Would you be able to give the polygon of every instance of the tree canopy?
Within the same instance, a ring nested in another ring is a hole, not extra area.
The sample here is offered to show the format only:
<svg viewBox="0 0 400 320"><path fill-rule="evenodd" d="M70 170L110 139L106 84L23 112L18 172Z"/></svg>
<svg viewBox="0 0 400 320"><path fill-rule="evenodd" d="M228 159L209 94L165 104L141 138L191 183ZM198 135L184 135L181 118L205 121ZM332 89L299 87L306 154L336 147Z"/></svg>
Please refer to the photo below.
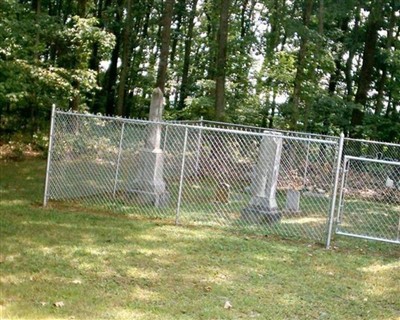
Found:
<svg viewBox="0 0 400 320"><path fill-rule="evenodd" d="M215 119L274 128L292 129L325 134L337 134L342 131L349 136L400 142L400 3L395 0L221 0L215 1L203 0L1 0L0 5L0 121L2 137L6 137L21 131L29 135L45 132L52 104L60 108L141 118L147 116L150 97L154 86L160 86L166 98L166 118L171 119Z"/></svg>

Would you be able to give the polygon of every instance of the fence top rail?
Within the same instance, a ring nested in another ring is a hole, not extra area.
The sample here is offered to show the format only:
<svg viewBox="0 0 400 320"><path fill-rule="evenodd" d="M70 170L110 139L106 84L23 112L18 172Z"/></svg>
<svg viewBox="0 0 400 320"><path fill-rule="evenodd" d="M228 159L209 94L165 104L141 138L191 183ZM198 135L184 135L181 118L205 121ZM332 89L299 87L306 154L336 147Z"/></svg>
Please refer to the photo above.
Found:
<svg viewBox="0 0 400 320"><path fill-rule="evenodd" d="M345 141L349 141L365 143L372 144L376 144L388 146L400 147L400 144L387 142L378 141L362 139L350 138L347 137L346 136Z"/></svg>
<svg viewBox="0 0 400 320"><path fill-rule="evenodd" d="M362 157L357 157L353 156L345 155L345 160L358 160L367 162L371 162L383 164L396 165L400 165L400 162L394 161L390 161L378 159L374 159Z"/></svg>
<svg viewBox="0 0 400 320"><path fill-rule="evenodd" d="M252 129L262 131L273 131L285 133L294 134L305 136L316 137L320 137L332 139L339 139L339 137L335 136L327 135L312 133L294 131L282 130L283 129L266 128L254 126L231 123L228 123L216 121L208 120L200 120L197 122L201 122L205 124L212 124L224 126L229 127L238 127L246 129Z"/></svg>
<svg viewBox="0 0 400 320"><path fill-rule="evenodd" d="M276 136L278 132L271 130L265 130L262 132L256 132L237 130L223 128L213 127L207 127L195 125L174 123L170 122L160 121L161 122L147 120L118 117L107 116L101 115L96 115L88 113L82 113L67 111L56 110L57 114L69 115L74 116L107 120L117 121L125 123L144 124L142 125L153 124L158 124L167 126L172 127L170 126L176 127L207 131L236 134L239 135L244 135L260 137L267 136ZM282 138L286 140L293 140L310 142L335 145L338 144L338 140L335 141L331 140L317 139L313 138L282 135Z"/></svg>

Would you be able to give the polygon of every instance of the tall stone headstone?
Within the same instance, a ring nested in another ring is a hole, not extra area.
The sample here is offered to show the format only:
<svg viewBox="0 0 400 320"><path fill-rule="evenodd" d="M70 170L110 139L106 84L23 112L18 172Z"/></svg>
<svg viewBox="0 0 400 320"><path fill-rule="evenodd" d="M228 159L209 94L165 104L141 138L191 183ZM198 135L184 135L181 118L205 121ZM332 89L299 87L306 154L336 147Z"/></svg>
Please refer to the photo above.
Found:
<svg viewBox="0 0 400 320"><path fill-rule="evenodd" d="M135 200L140 203L147 204L151 204L157 207L163 206L167 203L169 196L163 176L164 158L163 150L160 148L162 127L159 123L162 119L163 109L163 93L158 87L153 91L150 109L149 120L155 123L149 124L147 136L144 147L140 152L139 160L137 164L137 175L134 181L130 182L130 187L128 192L130 198Z"/></svg>
<svg viewBox="0 0 400 320"><path fill-rule="evenodd" d="M242 210L242 218L250 221L272 223L281 219L281 215L278 209L276 198L276 194L278 179L282 147L282 135L279 133L265 131L266 135L262 139L257 163L255 169L250 188L252 196L248 206Z"/></svg>

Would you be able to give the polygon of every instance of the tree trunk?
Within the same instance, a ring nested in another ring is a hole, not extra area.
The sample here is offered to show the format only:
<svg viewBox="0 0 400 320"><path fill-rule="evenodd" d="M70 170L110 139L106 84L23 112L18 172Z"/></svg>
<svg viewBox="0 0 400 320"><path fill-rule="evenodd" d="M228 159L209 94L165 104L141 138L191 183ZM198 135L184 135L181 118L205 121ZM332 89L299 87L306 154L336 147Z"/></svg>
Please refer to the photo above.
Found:
<svg viewBox="0 0 400 320"><path fill-rule="evenodd" d="M227 51L228 29L229 12L230 0L221 0L220 5L220 16L218 33L217 42L218 47L217 54L216 77L215 106L215 115L217 120L223 120L224 116L225 108L225 83L226 73Z"/></svg>
<svg viewBox="0 0 400 320"><path fill-rule="evenodd" d="M156 83L156 87L160 88L163 93L165 93L165 87L167 76L168 59L170 44L171 24L173 12L174 0L165 0L165 4L161 21L161 25L162 29L161 34L161 43L159 63Z"/></svg>
<svg viewBox="0 0 400 320"><path fill-rule="evenodd" d="M86 15L87 4L87 0L78 0L78 13L79 17L84 18Z"/></svg>
<svg viewBox="0 0 400 320"><path fill-rule="evenodd" d="M69 104L71 110L78 110L81 102L80 89L80 81L78 80L73 80L71 84L74 89L75 92ZM87 0L79 0L78 3L78 16L83 19L86 15L86 8Z"/></svg>
<svg viewBox="0 0 400 320"><path fill-rule="evenodd" d="M178 110L182 110L185 104L185 100L188 96L189 82L189 76L190 58L193 40L194 20L196 14L197 0L192 0L192 5L189 18L188 30L185 41L184 56L182 75L182 78L179 97Z"/></svg>
<svg viewBox="0 0 400 320"><path fill-rule="evenodd" d="M359 76L357 92L355 96L355 103L360 105L362 108L354 108L351 117L351 127L350 136L358 138L362 136L360 128L363 122L364 114L363 109L366 105L368 92L370 88L373 70L375 65L375 57L377 46L378 32L381 22L380 17L382 5L382 0L376 0L372 5L371 11L368 18L365 36L365 43L363 55L363 62Z"/></svg>
<svg viewBox="0 0 400 320"><path fill-rule="evenodd" d="M186 10L186 0L179 0L176 6L176 28L174 31L172 35L172 41L170 57L170 69L173 69L176 55L176 52L180 36L179 35L181 31L183 17L185 16Z"/></svg>
<svg viewBox="0 0 400 320"><path fill-rule="evenodd" d="M96 41L93 45L91 56L89 62L89 69L97 71L99 70L99 43ZM97 8L96 17L99 21L101 28L104 28L102 19L103 1L104 0L99 0L97 4Z"/></svg>
<svg viewBox="0 0 400 320"><path fill-rule="evenodd" d="M113 32L115 36L115 45L113 49L110 64L105 76L105 83L104 90L106 93L106 114L115 114L115 86L117 79L118 74L117 70L117 66L118 62L121 43L121 32L119 28L120 27L116 27ZM118 0L116 13L115 17L116 21L116 25L120 25L122 20L122 0Z"/></svg>
<svg viewBox="0 0 400 320"><path fill-rule="evenodd" d="M384 91L387 78L387 61L383 61L381 69L382 72L377 84L377 94L375 110L375 115L380 115L383 109ZM392 0L391 6L392 8L390 16L389 25L387 32L388 32L386 41L386 45L385 47L388 52L392 46L393 40L393 33L396 19L395 12L395 5L394 0Z"/></svg>
<svg viewBox="0 0 400 320"><path fill-rule="evenodd" d="M282 24L280 13L280 6L279 1L281 0L274 0L273 5L273 9L271 13L270 20L271 31L267 33L266 57L269 61L271 61L274 55L274 53L278 45L281 31L280 32L281 26L281 22Z"/></svg>
<svg viewBox="0 0 400 320"><path fill-rule="evenodd" d="M291 116L289 120L290 129L295 130L297 129L297 124L299 116L299 111L301 99L301 91L302 83L304 79L304 69L306 61L308 35L304 34L301 37L300 48L298 54L297 66L296 75L294 81L294 86L292 100L291 112ZM306 0L305 7L303 13L303 25L307 28L309 24L313 6L313 0Z"/></svg>
<svg viewBox="0 0 400 320"><path fill-rule="evenodd" d="M353 77L352 75L353 61L355 53L356 52L354 44L350 46L349 50L349 54L348 58L346 62L345 75L346 82L347 98L348 101L351 101L353 97ZM355 19L354 26L352 33L357 34L358 32L360 20L360 13L361 7L359 4L356 9Z"/></svg>
<svg viewBox="0 0 400 320"><path fill-rule="evenodd" d="M97 40L93 44L92 50L88 66L90 70L96 71L97 75L97 81L100 86L99 71L100 60L99 55L99 44ZM104 96L104 92L98 91L92 95L92 101L90 107L90 111L94 113L98 113L101 108L100 96ZM104 30L104 25L102 17L103 7L103 0L99 0L97 4L96 16L99 22L100 27Z"/></svg>
<svg viewBox="0 0 400 320"><path fill-rule="evenodd" d="M324 0L319 0L319 4L318 21L318 31L321 36L324 32Z"/></svg>
<svg viewBox="0 0 400 320"><path fill-rule="evenodd" d="M207 67L207 79L215 80L216 74L217 55L216 52L216 32L217 26L216 28L217 23L214 12L217 5L215 2L208 0L204 0L203 9L204 7L204 12L207 21L206 26L206 37L209 50L208 55L209 53L209 61Z"/></svg>
<svg viewBox="0 0 400 320"><path fill-rule="evenodd" d="M125 0L126 19L124 25L122 40L121 68L118 87L118 92L117 97L118 97L116 109L117 114L121 116L126 116L125 100L126 92L126 87L127 77L130 65L131 49L131 44L132 22L132 0Z"/></svg>
<svg viewBox="0 0 400 320"><path fill-rule="evenodd" d="M343 71L342 60L344 50L343 48L339 48L337 53L337 57L335 59L335 71L330 76L328 88L329 95L333 96L335 93L338 81L339 81L341 74L342 69ZM340 19L342 20L338 22L338 27L340 27L344 35L348 32L348 24L349 20L348 17L347 17ZM344 38L342 35L339 39L339 42L342 43L344 42Z"/></svg>

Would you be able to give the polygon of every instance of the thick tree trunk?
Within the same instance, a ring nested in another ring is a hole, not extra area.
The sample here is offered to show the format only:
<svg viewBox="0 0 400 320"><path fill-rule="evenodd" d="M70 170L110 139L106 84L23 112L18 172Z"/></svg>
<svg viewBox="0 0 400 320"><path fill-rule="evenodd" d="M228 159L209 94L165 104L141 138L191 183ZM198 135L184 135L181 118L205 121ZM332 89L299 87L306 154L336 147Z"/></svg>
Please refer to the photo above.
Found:
<svg viewBox="0 0 400 320"><path fill-rule="evenodd" d="M121 43L121 34L120 30L117 26L114 31L115 39L115 45L112 52L110 64L105 76L105 83L104 90L106 93L106 114L115 114L115 93L116 88L115 86L117 79L118 73L117 71L119 55ZM122 20L122 14L121 10L122 4L122 0L118 0L118 5L115 17L116 21L116 25L120 24Z"/></svg>
<svg viewBox="0 0 400 320"><path fill-rule="evenodd" d="M127 78L130 65L131 49L132 18L132 0L125 0L126 19L124 25L122 40L121 68L118 86L118 92L117 97L118 97L116 109L117 114L123 116L127 116L126 111L125 103L126 89Z"/></svg>
<svg viewBox="0 0 400 320"><path fill-rule="evenodd" d="M377 84L377 94L375 110L375 115L380 115L383 109L384 92L387 78L387 60L382 62L381 72L382 72ZM396 19L395 12L395 5L394 0L392 0L391 3L392 10L391 11L387 37L386 42L386 50L389 51L392 45L393 41L393 33Z"/></svg>
<svg viewBox="0 0 400 320"><path fill-rule="evenodd" d="M351 128L350 135L353 137L361 137L362 133L360 127L363 123L364 113L363 109L366 106L368 93L371 84L373 69L376 62L375 57L377 46L378 32L380 24L380 20L379 15L381 14L382 0L376 0L373 4L368 18L365 36L365 43L363 55L363 61L359 77L357 91L355 97L355 103L360 105L362 108L354 108L351 117Z"/></svg>
<svg viewBox="0 0 400 320"><path fill-rule="evenodd" d="M100 64L99 57L99 43L96 41L93 45L91 56L89 62L89 69L97 71L99 70L99 62ZM96 16L99 21L101 28L104 28L104 24L102 20L103 0L99 0L97 4L97 9Z"/></svg>
<svg viewBox="0 0 400 320"><path fill-rule="evenodd" d="M174 0L165 0L163 13L161 21L161 25L162 29L161 34L161 43L159 63L156 83L156 87L160 88L163 93L165 93L165 87L167 76L168 59L170 44L171 24L173 12Z"/></svg>
<svg viewBox="0 0 400 320"><path fill-rule="evenodd" d="M337 84L341 76L341 71L343 70L342 61L344 50L343 48L340 48L337 53L337 57L335 59L335 71L330 76L329 82L328 89L329 94L333 96L334 95L336 90ZM349 20L347 16L338 22L338 27L340 27L344 35L348 32L348 24ZM344 38L343 36L339 38L340 43L344 41Z"/></svg>
<svg viewBox="0 0 400 320"><path fill-rule="evenodd" d="M224 116L225 108L225 83L226 73L227 51L228 29L229 12L230 0L221 0L220 5L220 16L218 34L217 43L218 47L217 56L216 75L215 108L215 116L217 120L223 120Z"/></svg>
<svg viewBox="0 0 400 320"><path fill-rule="evenodd" d="M89 69L96 71L97 75L97 81L100 86L99 71L100 62L99 51L99 44L96 40L93 44L91 55L89 61ZM104 95L104 92L99 91L92 95L92 102L90 108L91 112L96 113L100 112L101 106L100 97ZM100 27L104 30L104 25L102 17L103 9L103 0L99 0L97 4L96 16L99 22Z"/></svg>
<svg viewBox="0 0 400 320"><path fill-rule="evenodd" d="M75 91L74 95L70 101L69 105L72 110L78 110L81 102L80 89L80 82L79 80L76 80L72 81L72 87L73 87ZM78 3L78 16L83 19L86 15L86 10L87 0L79 0Z"/></svg>
<svg viewBox="0 0 400 320"><path fill-rule="evenodd" d="M241 29L240 35L242 40L245 37L246 33L246 28L247 30L246 23L247 19L246 18L246 14L247 8L249 1L250 0L243 0L241 11L240 20L240 31Z"/></svg>
<svg viewBox="0 0 400 320"><path fill-rule="evenodd" d="M217 60L217 50L216 37L217 23L214 12L217 10L213 8L217 5L217 4L211 0L204 0L204 12L207 21L206 26L206 36L208 48L209 61L207 65L207 79L215 80ZM196 59L200 62L200 56Z"/></svg>
<svg viewBox="0 0 400 320"><path fill-rule="evenodd" d="M193 40L194 20L196 14L197 0L192 0L192 5L189 18L188 27L188 31L186 36L184 52L184 57L182 74L182 78L179 97L178 110L182 110L185 104L185 100L188 96L189 82L189 76L190 58Z"/></svg>
<svg viewBox="0 0 400 320"><path fill-rule="evenodd" d="M297 124L299 117L299 113L301 98L301 91L302 83L304 79L304 69L306 61L307 47L308 39L308 35L303 34L301 37L300 48L298 54L296 75L294 81L294 86L292 100L291 113L289 121L290 128L293 130L297 130ZM309 24L313 6L313 0L306 0L305 7L303 13L303 25L307 28Z"/></svg>
<svg viewBox="0 0 400 320"><path fill-rule="evenodd" d="M271 31L267 34L266 57L269 61L271 61L273 57L275 51L278 45L280 36L281 22L282 24L280 13L281 11L280 0L274 0L273 5L273 9L271 13L270 21Z"/></svg>

